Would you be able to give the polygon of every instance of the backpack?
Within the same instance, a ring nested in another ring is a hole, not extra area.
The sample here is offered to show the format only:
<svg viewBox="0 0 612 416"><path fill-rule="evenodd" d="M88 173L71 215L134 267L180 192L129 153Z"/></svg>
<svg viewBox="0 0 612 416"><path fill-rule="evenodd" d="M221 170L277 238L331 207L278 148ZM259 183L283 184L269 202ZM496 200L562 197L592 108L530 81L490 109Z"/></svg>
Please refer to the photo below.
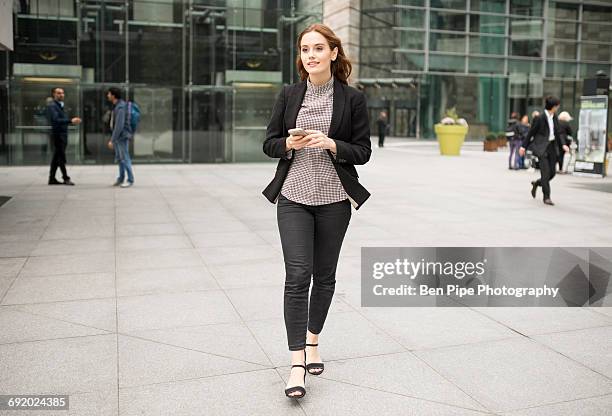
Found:
<svg viewBox="0 0 612 416"><path fill-rule="evenodd" d="M505 134L508 141L511 141L520 139L520 132L518 128L516 123L514 123L508 125L505 130Z"/></svg>
<svg viewBox="0 0 612 416"><path fill-rule="evenodd" d="M136 103L132 101L128 101L127 106L127 116L128 114L127 120L131 130L132 136L136 132L141 116L141 112L140 107Z"/></svg>

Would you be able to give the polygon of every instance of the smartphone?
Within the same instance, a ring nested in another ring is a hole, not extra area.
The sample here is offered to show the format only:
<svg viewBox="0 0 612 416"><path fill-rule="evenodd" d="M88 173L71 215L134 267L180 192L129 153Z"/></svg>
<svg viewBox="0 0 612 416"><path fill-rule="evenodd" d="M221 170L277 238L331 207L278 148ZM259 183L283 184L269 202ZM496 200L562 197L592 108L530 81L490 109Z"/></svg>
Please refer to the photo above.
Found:
<svg viewBox="0 0 612 416"><path fill-rule="evenodd" d="M310 133L308 133L303 129L299 128L295 128L293 129L289 129L288 131L290 135L295 136L306 136Z"/></svg>

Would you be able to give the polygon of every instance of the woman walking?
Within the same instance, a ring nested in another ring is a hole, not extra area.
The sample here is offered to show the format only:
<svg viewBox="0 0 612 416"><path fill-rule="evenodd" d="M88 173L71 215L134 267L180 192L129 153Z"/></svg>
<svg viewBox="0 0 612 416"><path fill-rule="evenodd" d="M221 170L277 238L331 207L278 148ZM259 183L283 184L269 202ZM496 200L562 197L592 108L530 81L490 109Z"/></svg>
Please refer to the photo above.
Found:
<svg viewBox="0 0 612 416"><path fill-rule="evenodd" d="M299 35L297 45L299 52L296 63L302 82L283 87L275 104L262 149L268 156L280 159L274 178L263 192L267 199L277 204L277 218L285 265L284 316L292 367L285 392L288 397L301 398L306 394L305 385L306 370L313 375L322 374L324 367L318 349L318 341L334 294L336 269L343 239L351 216L351 204L357 210L371 194L358 182L355 166L365 164L371 156L370 131L365 97L363 93L346 84L352 68L343 50L340 39L324 24L312 24ZM288 131L296 128L303 130L292 135ZM312 287L309 299L311 277Z"/></svg>

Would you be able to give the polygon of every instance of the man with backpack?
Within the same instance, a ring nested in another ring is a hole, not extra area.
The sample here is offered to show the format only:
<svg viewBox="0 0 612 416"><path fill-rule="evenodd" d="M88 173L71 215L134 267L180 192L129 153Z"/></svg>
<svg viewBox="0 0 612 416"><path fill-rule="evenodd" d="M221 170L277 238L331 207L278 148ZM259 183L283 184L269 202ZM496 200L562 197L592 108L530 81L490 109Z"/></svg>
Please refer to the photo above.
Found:
<svg viewBox="0 0 612 416"><path fill-rule="evenodd" d="M129 151L129 141L134 134L131 113L131 106L122 99L122 91L118 88L112 87L107 90L107 100L113 104L110 123L112 131L112 135L109 141L109 148L114 149L115 155L115 160L119 165L119 174L113 186L119 186L123 188L131 187L134 183L134 179ZM127 183L125 179L127 173Z"/></svg>

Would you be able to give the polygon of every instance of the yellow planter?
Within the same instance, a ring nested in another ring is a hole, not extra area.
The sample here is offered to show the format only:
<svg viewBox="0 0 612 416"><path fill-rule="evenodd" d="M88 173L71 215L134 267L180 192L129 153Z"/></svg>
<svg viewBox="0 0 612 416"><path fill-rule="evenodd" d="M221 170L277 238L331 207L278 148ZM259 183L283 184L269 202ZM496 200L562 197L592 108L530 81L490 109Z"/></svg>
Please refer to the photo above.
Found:
<svg viewBox="0 0 612 416"><path fill-rule="evenodd" d="M436 124L434 128L439 145L441 155L449 155L456 156L460 155L460 150L468 131L468 127L461 125L448 125Z"/></svg>

